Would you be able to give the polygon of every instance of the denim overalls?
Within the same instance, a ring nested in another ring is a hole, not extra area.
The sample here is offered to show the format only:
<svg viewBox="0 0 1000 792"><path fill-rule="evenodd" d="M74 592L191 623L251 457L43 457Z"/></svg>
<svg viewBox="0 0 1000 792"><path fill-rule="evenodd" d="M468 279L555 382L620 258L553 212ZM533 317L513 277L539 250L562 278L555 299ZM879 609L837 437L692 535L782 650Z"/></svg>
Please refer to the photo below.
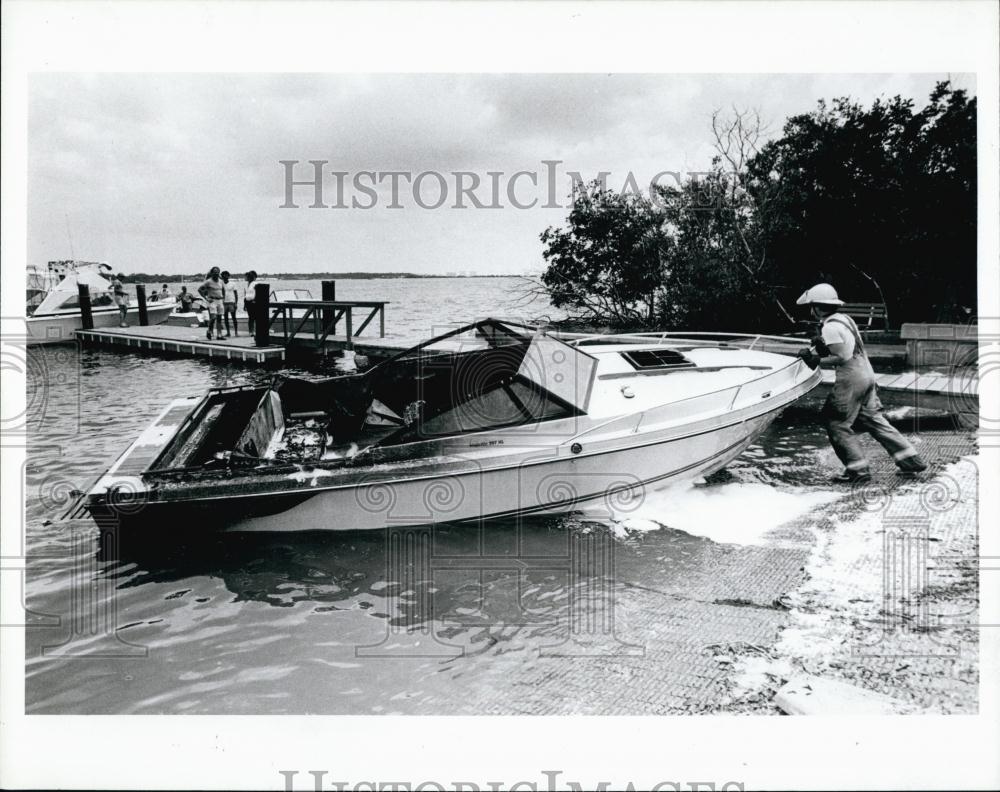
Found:
<svg viewBox="0 0 1000 792"><path fill-rule="evenodd" d="M862 449L854 428L866 431L885 448L899 467L905 470L921 470L924 466L911 443L889 423L882 413L882 406L877 394L874 372L855 324L851 318L842 314L833 314L825 319L824 323L834 321L846 326L852 333L855 343L854 351L851 360L836 367L836 380L822 410L830 441L838 457L845 466L849 475L863 475L869 473L869 463Z"/></svg>

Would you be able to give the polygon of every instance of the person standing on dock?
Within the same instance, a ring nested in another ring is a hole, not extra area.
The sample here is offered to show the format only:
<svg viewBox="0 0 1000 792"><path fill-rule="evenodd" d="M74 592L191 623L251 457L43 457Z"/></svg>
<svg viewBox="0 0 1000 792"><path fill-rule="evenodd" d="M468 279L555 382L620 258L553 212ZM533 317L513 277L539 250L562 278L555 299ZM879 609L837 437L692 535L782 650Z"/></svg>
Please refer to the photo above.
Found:
<svg viewBox="0 0 1000 792"><path fill-rule="evenodd" d="M803 293L796 304L809 306L815 319L821 322L821 338L816 339L813 346L798 353L811 365L829 365L835 368L836 376L833 388L827 398L822 411L831 445L846 470L837 480L850 482L871 480L870 466L853 428L859 427L868 433L885 448L901 471L911 473L923 471L927 467L910 442L884 417L875 382L875 376L858 329L852 318L839 312L839 307L844 304L831 284L820 283Z"/></svg>
<svg viewBox="0 0 1000 792"><path fill-rule="evenodd" d="M255 270L251 270L246 273L245 278L246 284L244 292L244 307L247 314L248 333L253 336L255 332L256 323L255 306L255 291L257 278L257 274Z"/></svg>
<svg viewBox="0 0 1000 792"><path fill-rule="evenodd" d="M222 339L223 315L224 286L220 278L220 272L219 267L211 267L208 276L198 290L199 294L207 301L208 325L207 337L209 341L213 339L213 327L217 327L216 337Z"/></svg>
<svg viewBox="0 0 1000 792"><path fill-rule="evenodd" d="M127 327L128 296L123 283L125 277L123 273L118 273L111 281L111 288L115 305L118 306L120 313L120 327Z"/></svg>
<svg viewBox="0 0 1000 792"><path fill-rule="evenodd" d="M224 287L223 308L223 314L226 332L225 339L230 337L229 323L231 315L233 325L232 336L238 336L238 332L236 312L237 298L237 289L235 284L230 284L230 275L229 271L222 271L221 278Z"/></svg>

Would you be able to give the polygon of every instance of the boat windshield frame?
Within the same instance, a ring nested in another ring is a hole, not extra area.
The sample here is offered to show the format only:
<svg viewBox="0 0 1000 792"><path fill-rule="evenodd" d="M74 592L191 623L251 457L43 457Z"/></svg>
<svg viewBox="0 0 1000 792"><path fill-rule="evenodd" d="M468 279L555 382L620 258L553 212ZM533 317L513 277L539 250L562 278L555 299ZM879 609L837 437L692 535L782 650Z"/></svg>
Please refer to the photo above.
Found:
<svg viewBox="0 0 1000 792"><path fill-rule="evenodd" d="M457 328L419 343L382 361L363 373L366 377L382 371L395 363L406 359L421 352L437 343L473 330L477 331L490 348L499 347L497 331L505 333L512 339L512 343L529 344L534 333L539 329L535 326L506 320L487 318ZM520 333L515 328L531 331L531 335ZM436 350L432 354L448 354L447 350Z"/></svg>

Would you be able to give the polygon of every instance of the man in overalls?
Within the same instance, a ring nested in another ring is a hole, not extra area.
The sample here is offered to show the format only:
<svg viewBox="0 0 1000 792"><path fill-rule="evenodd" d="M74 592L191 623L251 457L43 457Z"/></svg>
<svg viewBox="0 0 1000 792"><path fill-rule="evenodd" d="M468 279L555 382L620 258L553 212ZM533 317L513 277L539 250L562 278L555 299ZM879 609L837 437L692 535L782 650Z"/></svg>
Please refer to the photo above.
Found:
<svg viewBox="0 0 1000 792"><path fill-rule="evenodd" d="M870 466L853 428L857 427L867 432L887 450L900 470L909 473L923 471L927 467L910 442L884 418L876 389L874 373L856 324L849 316L839 313L838 308L843 304L832 285L821 283L808 290L798 299L797 304L809 306L814 317L821 322L821 336L812 347L798 353L812 365L821 364L835 367L836 380L822 410L830 441L838 457L845 466L845 472L837 480L850 482L871 480Z"/></svg>

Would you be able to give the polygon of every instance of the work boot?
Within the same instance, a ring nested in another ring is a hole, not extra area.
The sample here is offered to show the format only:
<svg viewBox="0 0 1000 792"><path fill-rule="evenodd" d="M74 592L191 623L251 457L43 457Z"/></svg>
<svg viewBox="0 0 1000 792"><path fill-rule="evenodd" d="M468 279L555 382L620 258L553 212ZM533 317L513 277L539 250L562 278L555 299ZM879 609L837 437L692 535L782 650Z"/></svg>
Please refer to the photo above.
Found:
<svg viewBox="0 0 1000 792"><path fill-rule="evenodd" d="M872 477L869 469L856 471L852 470L846 470L840 474L832 478L832 481L839 483L849 483L866 482L871 481Z"/></svg>
<svg viewBox="0 0 1000 792"><path fill-rule="evenodd" d="M910 473L915 473L925 471L928 467L925 461L919 455L915 454L896 461L897 466L901 472Z"/></svg>

